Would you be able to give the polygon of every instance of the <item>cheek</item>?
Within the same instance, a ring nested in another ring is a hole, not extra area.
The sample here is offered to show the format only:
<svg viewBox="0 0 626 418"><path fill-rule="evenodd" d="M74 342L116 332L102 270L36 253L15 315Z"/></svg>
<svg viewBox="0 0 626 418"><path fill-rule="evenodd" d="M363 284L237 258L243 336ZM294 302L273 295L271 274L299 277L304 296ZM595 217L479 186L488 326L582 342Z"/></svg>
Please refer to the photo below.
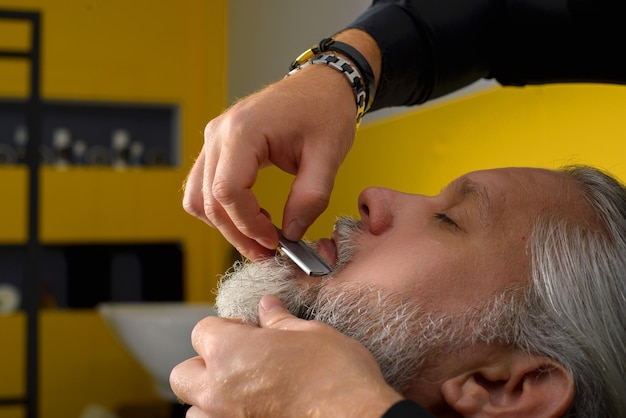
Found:
<svg viewBox="0 0 626 418"><path fill-rule="evenodd" d="M370 242L362 244L351 263L337 275L334 281L341 282L358 282L378 286L391 292L398 292L415 296L420 302L435 299L436 304L440 304L440 299L447 294L445 288L459 287L465 274L466 263L461 257L460 251L451 248L449 244L444 244L434 240L416 240L412 236L411 239L388 241L380 240L374 243ZM456 261L450 257L456 253Z"/></svg>
<svg viewBox="0 0 626 418"><path fill-rule="evenodd" d="M473 251L471 246L458 247L448 242L441 242L433 239L416 241L412 236L410 240L399 240L378 245L373 245L369 242L360 247L352 263L339 273L333 282L342 283L350 282L370 284L390 291L410 295L426 309L450 313L462 312L492 291L497 284L493 279L493 266L489 266L483 252Z"/></svg>

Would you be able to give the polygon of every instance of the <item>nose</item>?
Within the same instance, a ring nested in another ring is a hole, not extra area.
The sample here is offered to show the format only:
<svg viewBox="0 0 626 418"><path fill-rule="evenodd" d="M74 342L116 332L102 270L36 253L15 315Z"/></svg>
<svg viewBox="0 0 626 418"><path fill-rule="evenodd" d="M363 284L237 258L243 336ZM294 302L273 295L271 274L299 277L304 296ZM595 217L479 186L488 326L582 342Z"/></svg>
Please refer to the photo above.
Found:
<svg viewBox="0 0 626 418"><path fill-rule="evenodd" d="M358 204L361 220L368 231L374 235L378 235L382 234L394 226L394 213L397 206L397 197L400 193L386 188L372 187L362 191L358 199Z"/></svg>
<svg viewBox="0 0 626 418"><path fill-rule="evenodd" d="M433 211L436 198L418 194L408 194L385 188L375 187L364 189L358 199L359 211L362 223L371 234L376 235L380 235L386 232L391 228L400 226L407 227L411 225L416 226L421 223L420 219L429 219L428 214Z"/></svg>

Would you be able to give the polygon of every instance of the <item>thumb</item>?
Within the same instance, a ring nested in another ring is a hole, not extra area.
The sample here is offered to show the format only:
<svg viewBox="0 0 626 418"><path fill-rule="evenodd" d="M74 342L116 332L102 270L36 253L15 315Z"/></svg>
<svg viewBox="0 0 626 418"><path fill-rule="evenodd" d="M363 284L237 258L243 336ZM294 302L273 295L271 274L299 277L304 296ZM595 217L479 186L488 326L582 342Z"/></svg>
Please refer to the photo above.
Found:
<svg viewBox="0 0 626 418"><path fill-rule="evenodd" d="M272 295L264 295L259 303L259 326L262 328L269 328L287 330L296 329L299 322L306 321L297 318L290 313L276 296Z"/></svg>

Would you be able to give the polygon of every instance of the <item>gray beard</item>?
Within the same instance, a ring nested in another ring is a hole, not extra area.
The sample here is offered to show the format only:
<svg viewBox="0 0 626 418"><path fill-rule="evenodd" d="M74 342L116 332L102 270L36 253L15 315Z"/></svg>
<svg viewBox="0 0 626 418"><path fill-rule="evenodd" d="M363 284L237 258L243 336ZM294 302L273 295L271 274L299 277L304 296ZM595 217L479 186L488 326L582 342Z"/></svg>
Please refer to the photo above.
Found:
<svg viewBox="0 0 626 418"><path fill-rule="evenodd" d="M275 258L256 263L238 262L222 277L216 299L216 307L220 317L241 318L252 324L258 325L258 302L266 294L275 294L293 315L303 319L322 321L367 347L380 366L387 383L400 392L404 392L413 384L421 380L422 372L442 351L447 350L466 335L461 324L444 315L425 312L416 302L405 295L362 283L332 283L333 279L351 260L357 248L356 240L362 231L362 223L350 218L341 218L334 224L338 237L338 263L333 272L314 285L305 285L296 279L298 275L298 267L286 257L279 254Z"/></svg>

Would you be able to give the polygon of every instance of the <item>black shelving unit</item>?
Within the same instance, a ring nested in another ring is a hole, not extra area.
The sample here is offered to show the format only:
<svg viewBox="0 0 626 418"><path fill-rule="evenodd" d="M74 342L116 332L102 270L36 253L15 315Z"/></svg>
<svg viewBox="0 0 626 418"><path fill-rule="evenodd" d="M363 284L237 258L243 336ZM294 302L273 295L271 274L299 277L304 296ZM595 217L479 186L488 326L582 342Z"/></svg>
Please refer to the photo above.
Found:
<svg viewBox="0 0 626 418"><path fill-rule="evenodd" d="M41 121L42 117L41 94L41 13L34 11L0 10L0 21L7 20L25 22L30 25L30 48L24 50L0 49L0 59L7 60L25 60L30 62L29 87L29 95L24 106L24 111L29 137L26 154L26 165L29 172L28 189L28 218L27 253L24 269L24 277L22 291L24 301L23 306L26 313L26 345L27 349L26 358L26 385L24 397L18 398L0 398L0 406L25 405L27 418L36 418L38 414L38 383L39 361L38 349L39 331L38 311L39 295L39 283L41 272L41 256L42 250L39 238L39 208L40 172L39 145L41 141Z"/></svg>
<svg viewBox="0 0 626 418"><path fill-rule="evenodd" d="M41 101L40 150L41 164L66 168L70 166L88 166L124 168L152 168L175 167L180 164L180 149L178 136L179 126L179 110L177 105L165 103L139 103L49 99ZM23 109L25 100L20 99L0 98L0 165L23 164L23 146L18 140L18 132L22 135L28 135ZM61 147L55 140L62 131L67 142ZM115 137L126 141L122 144L115 144Z"/></svg>

